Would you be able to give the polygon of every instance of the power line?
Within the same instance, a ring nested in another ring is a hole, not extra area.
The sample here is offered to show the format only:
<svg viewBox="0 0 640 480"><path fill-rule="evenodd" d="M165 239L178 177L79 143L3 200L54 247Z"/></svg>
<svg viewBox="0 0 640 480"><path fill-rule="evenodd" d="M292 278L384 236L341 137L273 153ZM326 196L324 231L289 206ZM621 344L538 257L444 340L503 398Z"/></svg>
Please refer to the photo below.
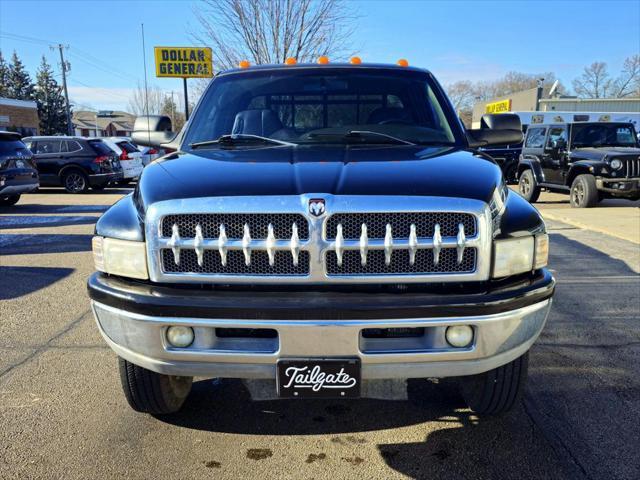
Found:
<svg viewBox="0 0 640 480"><path fill-rule="evenodd" d="M102 60L74 46L73 49L68 53L77 60L105 73L107 73L125 80L130 81L134 79L131 76L122 70L106 63ZM58 44L58 42L54 42L49 40L6 32L4 31L0 31L0 37L36 44L40 44L49 46Z"/></svg>

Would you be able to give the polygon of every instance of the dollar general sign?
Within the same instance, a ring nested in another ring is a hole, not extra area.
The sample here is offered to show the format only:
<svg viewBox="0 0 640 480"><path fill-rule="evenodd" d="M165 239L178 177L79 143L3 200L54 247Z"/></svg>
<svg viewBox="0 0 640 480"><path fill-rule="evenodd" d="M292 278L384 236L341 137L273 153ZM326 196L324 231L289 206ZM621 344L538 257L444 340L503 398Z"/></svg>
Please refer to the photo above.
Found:
<svg viewBox="0 0 640 480"><path fill-rule="evenodd" d="M212 65L212 52L210 48L206 47L154 47L156 70L156 77L195 78L207 78L213 76Z"/></svg>

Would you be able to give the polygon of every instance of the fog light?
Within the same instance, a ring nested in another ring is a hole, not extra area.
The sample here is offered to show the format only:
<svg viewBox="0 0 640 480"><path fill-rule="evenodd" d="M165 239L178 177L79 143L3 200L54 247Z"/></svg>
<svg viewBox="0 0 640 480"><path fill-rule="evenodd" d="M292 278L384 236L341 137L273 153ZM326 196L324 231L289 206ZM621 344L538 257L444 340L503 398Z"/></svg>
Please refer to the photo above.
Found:
<svg viewBox="0 0 640 480"><path fill-rule="evenodd" d="M445 335L447 341L451 346L460 348L469 346L473 339L473 331L472 327L465 325L455 325L447 328Z"/></svg>
<svg viewBox="0 0 640 480"><path fill-rule="evenodd" d="M168 341L172 346L182 348L189 347L187 346L191 345L194 339L194 333L192 327L180 326L172 326L167 329L166 336Z"/></svg>

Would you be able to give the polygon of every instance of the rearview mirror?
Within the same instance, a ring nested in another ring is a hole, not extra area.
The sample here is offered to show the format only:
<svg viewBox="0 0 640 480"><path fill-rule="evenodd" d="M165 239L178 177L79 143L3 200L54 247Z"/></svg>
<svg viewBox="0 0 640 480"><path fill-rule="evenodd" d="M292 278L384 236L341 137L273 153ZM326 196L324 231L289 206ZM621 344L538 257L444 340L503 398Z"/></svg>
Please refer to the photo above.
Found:
<svg viewBox="0 0 640 480"><path fill-rule="evenodd" d="M523 137L520 119L517 114L486 114L482 116L480 129L475 129L467 130L467 138L470 148L495 145L516 144L522 142Z"/></svg>
<svg viewBox="0 0 640 480"><path fill-rule="evenodd" d="M151 115L147 116L141 116L137 117L132 134L132 141L138 145L148 146L156 148L172 148L169 144L174 140L177 134L172 131L172 125L170 117L159 115Z"/></svg>

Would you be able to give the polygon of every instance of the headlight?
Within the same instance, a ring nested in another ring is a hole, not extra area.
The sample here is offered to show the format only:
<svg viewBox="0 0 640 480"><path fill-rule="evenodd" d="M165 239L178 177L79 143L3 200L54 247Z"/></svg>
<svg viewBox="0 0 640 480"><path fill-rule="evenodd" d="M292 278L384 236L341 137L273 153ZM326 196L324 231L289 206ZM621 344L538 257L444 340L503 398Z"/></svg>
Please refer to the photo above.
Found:
<svg viewBox="0 0 640 480"><path fill-rule="evenodd" d="M95 236L92 240L92 245L95 267L98 270L106 273L139 279L148 279L148 274L146 258L146 248L144 242L129 241Z"/></svg>
<svg viewBox="0 0 640 480"><path fill-rule="evenodd" d="M501 240L494 241L494 250L493 269L492 278L498 278L505 277L538 269L547 265L549 247L547 234L538 234L540 235Z"/></svg>
<svg viewBox="0 0 640 480"><path fill-rule="evenodd" d="M617 159L613 159L610 164L611 168L615 170L619 170L623 167L623 163L621 160Z"/></svg>

